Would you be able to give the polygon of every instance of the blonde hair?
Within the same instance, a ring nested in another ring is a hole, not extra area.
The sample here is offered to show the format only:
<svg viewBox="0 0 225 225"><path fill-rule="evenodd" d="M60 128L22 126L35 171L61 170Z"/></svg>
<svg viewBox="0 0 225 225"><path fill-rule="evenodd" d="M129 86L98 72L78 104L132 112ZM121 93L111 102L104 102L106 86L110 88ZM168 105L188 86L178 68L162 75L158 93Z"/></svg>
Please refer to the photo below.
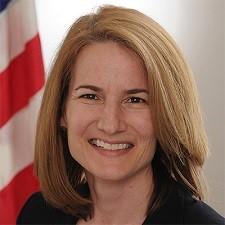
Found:
<svg viewBox="0 0 225 225"><path fill-rule="evenodd" d="M64 105L67 97L72 67L76 62L76 58L81 48L94 42L114 41L131 49L139 56L143 63L147 72L150 90L150 99L153 110L155 127L158 144L157 151L152 163L156 189L148 209L151 213L158 209L164 202L170 188L174 183L178 183L188 190L197 198L202 199L203 195L201 184L201 170L208 148L200 111L196 88L192 75L180 51L170 36L160 25L150 18L136 10L113 6L103 6L95 13L80 17L71 27L56 56L45 90L39 116L37 128L35 154L35 164L36 172L39 178L41 189L47 201L54 206L78 217L86 218L91 215L92 203L90 199L80 193L79 188L83 182L82 177L83 169L71 156L68 148L66 132L60 125L60 119L64 111Z"/></svg>

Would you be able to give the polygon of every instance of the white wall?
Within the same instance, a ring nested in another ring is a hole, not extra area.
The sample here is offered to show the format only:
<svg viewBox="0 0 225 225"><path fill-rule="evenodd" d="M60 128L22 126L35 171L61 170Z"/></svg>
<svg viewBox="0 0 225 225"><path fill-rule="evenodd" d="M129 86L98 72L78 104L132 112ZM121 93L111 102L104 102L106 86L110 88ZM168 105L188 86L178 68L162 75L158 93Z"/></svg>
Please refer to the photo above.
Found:
<svg viewBox="0 0 225 225"><path fill-rule="evenodd" d="M225 33L225 11L224 0L138 0L125 0L121 1L113 0L64 0L63 5L61 0L36 0L37 13L44 57L46 71L48 71L50 63L58 46L69 27L74 21L78 17L96 8L96 6L103 4L110 4L121 5L137 9L147 14L164 26L175 39L183 51L194 72L199 90L205 122L210 144L211 154L205 165L205 171L209 186L209 204L222 214L225 215L225 165L225 141L224 143L225 135L225 95L224 91L225 87Z"/></svg>

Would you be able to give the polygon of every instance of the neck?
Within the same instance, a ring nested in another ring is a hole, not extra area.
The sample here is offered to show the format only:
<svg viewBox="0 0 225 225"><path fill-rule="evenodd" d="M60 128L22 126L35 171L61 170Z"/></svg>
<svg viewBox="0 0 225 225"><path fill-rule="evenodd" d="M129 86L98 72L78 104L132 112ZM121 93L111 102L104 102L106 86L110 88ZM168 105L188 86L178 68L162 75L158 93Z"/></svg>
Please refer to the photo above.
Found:
<svg viewBox="0 0 225 225"><path fill-rule="evenodd" d="M152 172L152 168L145 168L147 169L137 173L136 175L121 181L115 181L103 180L95 177L88 173L86 174L94 207L94 213L92 221L92 224L131 224L142 224L146 216L148 206L153 190L154 185Z"/></svg>

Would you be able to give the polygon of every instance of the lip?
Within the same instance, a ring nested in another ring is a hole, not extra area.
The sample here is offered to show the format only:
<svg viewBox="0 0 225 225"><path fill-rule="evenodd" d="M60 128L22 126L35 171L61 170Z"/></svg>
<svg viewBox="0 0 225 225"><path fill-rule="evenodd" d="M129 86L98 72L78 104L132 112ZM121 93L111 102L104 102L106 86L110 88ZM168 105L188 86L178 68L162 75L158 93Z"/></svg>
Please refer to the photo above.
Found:
<svg viewBox="0 0 225 225"><path fill-rule="evenodd" d="M88 139L89 144L90 142L90 140L95 139L97 139L109 144L131 144L133 147L134 145L132 142L128 141L124 140L126 141L122 140L112 140L114 141L101 138L97 138L96 137Z"/></svg>
<svg viewBox="0 0 225 225"><path fill-rule="evenodd" d="M104 150L100 147L94 145L88 142L89 144L95 152L103 156L110 157L115 157L122 156L130 152L134 147L133 145L131 148L130 148L118 150L114 151L116 150L108 150L104 149Z"/></svg>
<svg viewBox="0 0 225 225"><path fill-rule="evenodd" d="M115 157L122 156L130 152L133 148L133 147L125 149L118 150L114 151L110 150L103 150L99 147L96 146L89 143L92 148L92 150L93 148L95 152L103 156L110 157Z"/></svg>

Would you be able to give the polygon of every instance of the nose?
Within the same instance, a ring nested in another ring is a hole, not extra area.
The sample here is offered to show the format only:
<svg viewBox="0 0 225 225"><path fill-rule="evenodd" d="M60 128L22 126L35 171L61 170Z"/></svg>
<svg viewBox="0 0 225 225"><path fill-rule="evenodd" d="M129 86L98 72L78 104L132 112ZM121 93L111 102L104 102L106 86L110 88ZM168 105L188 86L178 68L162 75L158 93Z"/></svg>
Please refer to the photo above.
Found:
<svg viewBox="0 0 225 225"><path fill-rule="evenodd" d="M110 135L114 135L113 134L122 132L126 130L126 123L124 119L124 113L121 109L117 104L105 104L104 107L103 111L102 111L100 116L97 122L97 128L102 131Z"/></svg>

